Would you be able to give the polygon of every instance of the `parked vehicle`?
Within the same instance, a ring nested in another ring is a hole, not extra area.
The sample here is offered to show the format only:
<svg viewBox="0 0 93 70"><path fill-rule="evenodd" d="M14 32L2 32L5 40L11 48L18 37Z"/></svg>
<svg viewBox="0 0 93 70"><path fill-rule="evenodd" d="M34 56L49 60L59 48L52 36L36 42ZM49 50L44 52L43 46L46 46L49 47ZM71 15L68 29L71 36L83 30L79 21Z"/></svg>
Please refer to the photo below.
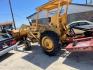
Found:
<svg viewBox="0 0 93 70"><path fill-rule="evenodd" d="M15 47L16 47L15 43L16 45L16 40L13 39L12 36L6 33L7 34L4 34L0 35L0 56L1 56L6 53L13 49Z"/></svg>
<svg viewBox="0 0 93 70"><path fill-rule="evenodd" d="M90 28L88 27L93 26L93 22L92 22L85 20L79 20L81 21L76 21L72 22L69 24L68 24L70 28L74 30L75 34L81 34L85 32L87 27ZM81 28L82 27L84 28Z"/></svg>
<svg viewBox="0 0 93 70"><path fill-rule="evenodd" d="M75 28L77 26L89 25L93 25L93 22L92 22L85 20L79 20L81 21L76 21L72 22L69 24L68 24L71 28Z"/></svg>
<svg viewBox="0 0 93 70"><path fill-rule="evenodd" d="M9 31L13 29L14 29L13 26L13 22L3 22L5 23L0 23L0 32L4 33L8 33L6 32Z"/></svg>

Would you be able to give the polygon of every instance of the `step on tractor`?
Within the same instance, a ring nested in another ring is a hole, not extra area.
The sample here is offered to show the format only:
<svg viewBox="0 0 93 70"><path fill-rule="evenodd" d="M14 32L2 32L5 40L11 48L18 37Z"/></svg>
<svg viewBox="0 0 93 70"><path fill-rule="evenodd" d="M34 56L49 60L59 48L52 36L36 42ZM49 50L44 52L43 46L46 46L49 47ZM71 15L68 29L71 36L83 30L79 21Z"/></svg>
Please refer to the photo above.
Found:
<svg viewBox="0 0 93 70"><path fill-rule="evenodd" d="M70 36L69 31L70 30L68 26L66 25L68 24L67 19L67 13L69 5L71 2L71 0L52 0L47 3L41 6L36 8L36 13L33 14L27 17L27 18L29 21L30 25L25 25L23 24L20 29L16 30L13 30L12 33L14 37L18 40L24 41L27 47L27 48L31 47L31 44L29 43L34 42L32 43L38 42L42 48L45 53L49 55L56 55L60 50L62 46L63 48L62 44L63 45L69 37Z"/></svg>

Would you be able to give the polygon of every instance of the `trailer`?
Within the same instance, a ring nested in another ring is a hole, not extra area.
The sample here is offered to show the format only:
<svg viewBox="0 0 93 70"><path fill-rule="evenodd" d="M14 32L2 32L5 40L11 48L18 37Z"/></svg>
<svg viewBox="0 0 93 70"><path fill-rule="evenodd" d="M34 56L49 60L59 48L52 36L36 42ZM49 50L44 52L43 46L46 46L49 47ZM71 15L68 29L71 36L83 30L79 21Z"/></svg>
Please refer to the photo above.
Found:
<svg viewBox="0 0 93 70"><path fill-rule="evenodd" d="M7 53L13 49L17 47L18 44L15 39L11 38L13 37L8 34L3 34L1 35L0 36L0 56L1 56Z"/></svg>
<svg viewBox="0 0 93 70"><path fill-rule="evenodd" d="M17 47L17 42L15 45L11 46L10 46L7 48L1 51L0 52L0 56L1 56L7 53Z"/></svg>
<svg viewBox="0 0 93 70"><path fill-rule="evenodd" d="M93 52L93 37L87 37L85 38L75 39L74 42L71 43L67 45L66 50L70 52Z"/></svg>

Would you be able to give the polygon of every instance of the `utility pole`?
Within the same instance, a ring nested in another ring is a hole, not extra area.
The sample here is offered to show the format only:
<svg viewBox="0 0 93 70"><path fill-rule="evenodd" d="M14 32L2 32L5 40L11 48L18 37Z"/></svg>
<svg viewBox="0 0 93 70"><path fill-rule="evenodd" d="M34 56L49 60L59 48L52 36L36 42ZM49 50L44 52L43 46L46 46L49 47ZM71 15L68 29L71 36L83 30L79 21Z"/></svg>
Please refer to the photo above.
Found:
<svg viewBox="0 0 93 70"><path fill-rule="evenodd" d="M88 4L88 1L86 0L86 4Z"/></svg>
<svg viewBox="0 0 93 70"><path fill-rule="evenodd" d="M8 0L9 1L9 5L10 9L13 22L14 26L15 30L16 29L15 20L14 21L14 16L12 8L11 2L12 1Z"/></svg>

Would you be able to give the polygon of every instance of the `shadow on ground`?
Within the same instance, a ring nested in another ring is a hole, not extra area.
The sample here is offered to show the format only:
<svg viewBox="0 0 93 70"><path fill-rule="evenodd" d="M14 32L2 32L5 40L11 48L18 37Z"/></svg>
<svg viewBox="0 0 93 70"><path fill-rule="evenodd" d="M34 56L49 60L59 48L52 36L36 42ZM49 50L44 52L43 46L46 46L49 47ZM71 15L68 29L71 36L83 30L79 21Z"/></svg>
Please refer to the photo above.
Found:
<svg viewBox="0 0 93 70"><path fill-rule="evenodd" d="M34 65L41 67L39 68L45 69L57 60L58 60L59 56L60 55L56 56L49 56L44 53L40 47L41 46L34 46L32 50L32 53L30 53L22 58L32 63L32 64L36 64Z"/></svg>
<svg viewBox="0 0 93 70"><path fill-rule="evenodd" d="M1 62L13 55L15 53L7 53L1 56L0 57L0 62Z"/></svg>
<svg viewBox="0 0 93 70"><path fill-rule="evenodd" d="M74 68L80 70L89 70L87 69L92 70L93 70L93 53L86 52L84 53L72 53L68 55L69 54L67 54L62 50L59 54L58 56L51 56L51 57L45 54L40 47L41 46L35 46L34 48L33 46L32 53L30 53L23 57L23 59L24 59L29 62L30 62L35 65L43 69L45 69L51 65L51 64L55 62L60 58L58 57L65 58L64 62L62 59L62 63L59 64L64 64L71 67L72 68ZM78 54L79 57L77 57Z"/></svg>
<svg viewBox="0 0 93 70"><path fill-rule="evenodd" d="M93 52L83 52L77 53L78 52L74 53L71 53L66 59L63 63L64 64L65 64L76 69L81 70L93 70Z"/></svg>

